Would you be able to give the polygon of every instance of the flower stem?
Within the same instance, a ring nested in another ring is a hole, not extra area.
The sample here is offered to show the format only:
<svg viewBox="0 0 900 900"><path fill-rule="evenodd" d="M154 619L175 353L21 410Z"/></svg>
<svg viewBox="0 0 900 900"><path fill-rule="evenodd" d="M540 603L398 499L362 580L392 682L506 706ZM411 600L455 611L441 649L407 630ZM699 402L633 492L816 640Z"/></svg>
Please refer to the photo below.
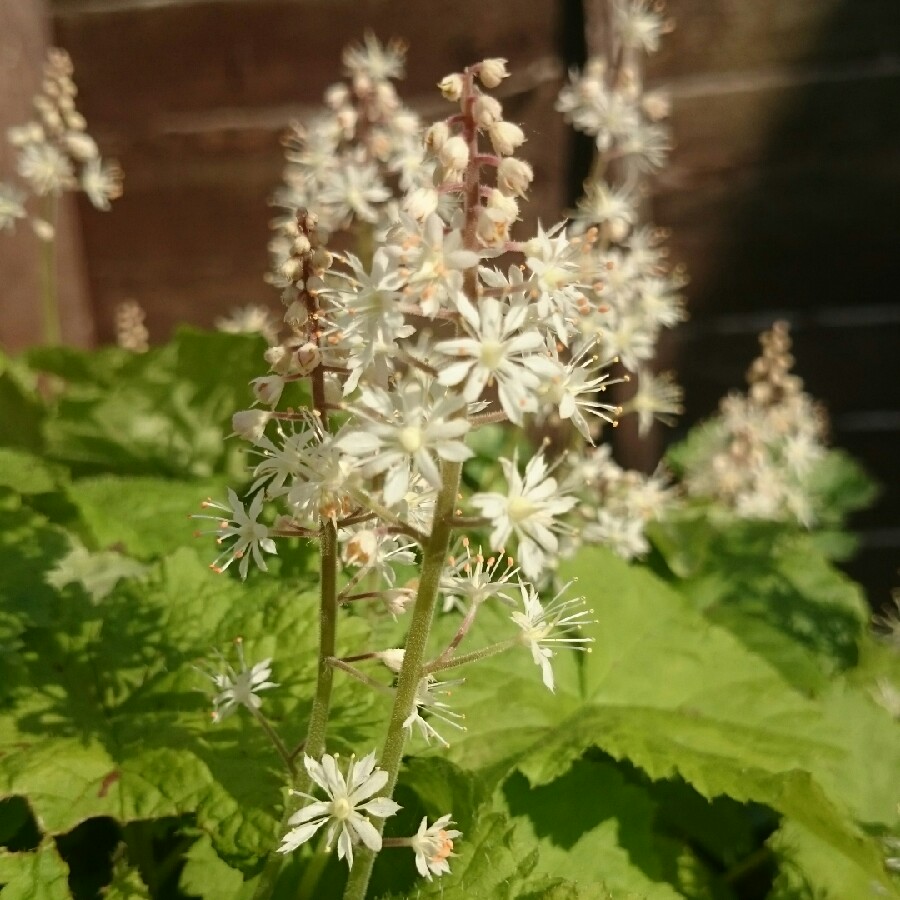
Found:
<svg viewBox="0 0 900 900"><path fill-rule="evenodd" d="M404 723L413 707L417 688L422 675L426 646L438 593L441 576L449 549L452 532L452 523L462 464L453 462L444 462L442 469L443 486L438 496L433 527L425 547L421 575L405 649L404 660L398 679L394 705L379 766L388 773L388 781L382 794L386 797L391 797L397 781L406 736ZM344 900L364 900L376 854L362 846L356 855L344 895ZM375 822L380 834L385 826L382 820Z"/></svg>
<svg viewBox="0 0 900 900"><path fill-rule="evenodd" d="M52 229L52 235L48 240L40 239L40 275L42 306L43 334L45 343L49 345L58 345L61 341L61 324L56 274L56 235L58 212L58 198L50 193L44 199L43 217Z"/></svg>
<svg viewBox="0 0 900 900"><path fill-rule="evenodd" d="M463 655L447 659L442 656L424 667L423 675L432 674L439 671L443 671L478 661L486 659L519 645L519 641L510 639Z"/></svg>
<svg viewBox="0 0 900 900"><path fill-rule="evenodd" d="M292 777L296 774L296 765L294 759L277 733L262 713L251 705L247 705L246 707L270 740L287 767Z"/></svg>

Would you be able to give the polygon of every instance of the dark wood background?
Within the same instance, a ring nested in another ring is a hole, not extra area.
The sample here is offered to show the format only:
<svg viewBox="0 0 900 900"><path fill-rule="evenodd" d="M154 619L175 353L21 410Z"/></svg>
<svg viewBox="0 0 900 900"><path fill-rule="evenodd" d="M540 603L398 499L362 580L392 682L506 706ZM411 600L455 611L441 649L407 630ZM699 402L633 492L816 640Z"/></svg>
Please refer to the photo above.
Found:
<svg viewBox="0 0 900 900"><path fill-rule="evenodd" d="M756 333L781 316L793 322L799 373L832 414L833 442L855 454L884 486L881 501L857 521L864 547L850 568L879 606L900 582L900 404L897 391L900 368L900 2L896 0L669 0L677 28L651 63L650 78L673 92L676 151L652 195L653 218L673 231L672 256L691 273L687 292L691 319L664 348L687 391L688 424L713 412L720 396L743 383L743 373L756 351ZM275 300L264 282L269 198L282 170L278 139L287 122L318 104L323 90L338 74L341 47L371 27L380 37L401 36L410 43L404 99L423 113L439 109L433 87L439 76L487 55L507 56L515 74L507 84L506 110L530 135L525 150L537 173L530 218L551 222L574 197L586 166L585 150L552 109L566 67L580 63L596 36L586 33L582 0L454 0L52 0L53 37L73 55L83 111L105 154L119 158L126 173L125 194L108 215L80 205L91 322L101 340L111 339L114 306L131 297L146 307L151 336L162 340L178 322L208 323L235 305ZM18 315L6 299L0 324ZM91 330L83 328L71 338L84 341Z"/></svg>

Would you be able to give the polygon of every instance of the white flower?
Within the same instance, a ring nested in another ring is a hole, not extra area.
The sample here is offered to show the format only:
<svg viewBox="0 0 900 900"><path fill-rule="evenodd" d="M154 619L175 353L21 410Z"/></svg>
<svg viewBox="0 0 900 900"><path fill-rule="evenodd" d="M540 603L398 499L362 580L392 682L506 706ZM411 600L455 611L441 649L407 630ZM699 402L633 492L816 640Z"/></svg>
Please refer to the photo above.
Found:
<svg viewBox="0 0 900 900"><path fill-rule="evenodd" d="M591 349L589 344L573 357L567 364L563 364L555 353L535 364L536 371L542 376L541 394L556 409L560 420L570 420L587 442L593 441L585 413L594 415L611 424L615 424L615 417L621 411L617 405L600 402L597 398L598 393L605 391L610 382L607 373L599 373L596 357L587 356Z"/></svg>
<svg viewBox="0 0 900 900"><path fill-rule="evenodd" d="M260 691L279 686L269 680L271 676L271 658L264 659L248 669L244 657L242 639L235 640L241 669L237 671L220 655L222 671L210 672L198 669L212 681L217 692L213 698L212 722L219 723L241 706L254 710L260 709L261 701L257 694Z"/></svg>
<svg viewBox="0 0 900 900"><path fill-rule="evenodd" d="M14 228L16 219L24 218L26 214L24 206L25 194L13 185L6 183L0 183L0 231Z"/></svg>
<svg viewBox="0 0 900 900"><path fill-rule="evenodd" d="M343 63L348 75L364 75L374 81L403 78L406 47L402 41L392 40L383 46L371 31L366 31L363 45L355 44L347 47L343 53Z"/></svg>
<svg viewBox="0 0 900 900"><path fill-rule="evenodd" d="M43 143L25 145L20 152L17 162L17 171L31 186L38 196L60 193L63 189L71 187L73 180L73 171L69 159L52 145Z"/></svg>
<svg viewBox="0 0 900 900"><path fill-rule="evenodd" d="M585 526L582 533L584 540L606 545L617 555L627 560L644 555L650 548L644 533L646 519L638 513L629 514L626 510L622 509L615 512L602 508L597 510L597 517L595 521Z"/></svg>
<svg viewBox="0 0 900 900"><path fill-rule="evenodd" d="M408 491L413 470L419 472L433 487L440 489L442 482L440 471L434 457L455 462L462 462L474 455L462 439L470 427L465 415L466 403L462 397L449 393L437 396L417 381L406 381L390 392L377 388L363 388L362 395L352 409L362 420L357 427L351 427L339 441L339 445L348 455L359 458L358 464L367 476L387 472L383 488L384 502L391 507L403 499Z"/></svg>
<svg viewBox="0 0 900 900"><path fill-rule="evenodd" d="M428 826L426 817L422 819L416 834L410 840L410 845L414 851L416 868L423 877L430 881L433 875L441 876L450 872L447 859L453 856L453 840L461 836L462 832L448 827L454 824L450 815L444 815Z"/></svg>
<svg viewBox="0 0 900 900"><path fill-rule="evenodd" d="M520 585L524 610L511 613L511 618L521 631L520 640L530 648L534 662L541 669L543 682L549 690L554 691L554 678L550 660L559 646L568 646L573 650L589 651L587 646L593 639L572 634L573 630L594 623L583 597L563 600L562 595L572 582L563 587L545 607L541 604L538 594L532 585Z"/></svg>
<svg viewBox="0 0 900 900"><path fill-rule="evenodd" d="M438 681L431 675L427 675L418 682L412 711L402 725L410 736L414 725L418 728L425 741L430 744L432 737L445 747L449 747L448 743L424 717L422 713L424 712L448 725L461 730L466 729L455 720L463 718L461 714L453 712L448 705L440 699L441 694L449 696L452 692L450 689L465 682L463 678L444 682Z"/></svg>
<svg viewBox="0 0 900 900"><path fill-rule="evenodd" d="M272 412L256 409L237 411L232 417L232 426L234 433L255 444L261 443L266 426L273 416Z"/></svg>
<svg viewBox="0 0 900 900"><path fill-rule="evenodd" d="M543 338L537 330L521 331L529 309L524 304L506 305L492 297L483 297L476 308L461 291L456 297L456 306L463 317L468 337L442 341L435 348L438 352L455 360L441 367L437 380L446 385L456 385L464 381L463 396L470 402L477 400L486 386L491 386L496 380L501 407L512 422L521 425L523 412L533 410L536 402L533 392L539 381L529 365L529 359L544 348Z"/></svg>
<svg viewBox="0 0 900 900"><path fill-rule="evenodd" d="M271 554L277 553L274 541L269 536L269 529L257 520L261 513L264 500L262 492L257 493L247 511L234 491L228 488L229 507L208 499L202 505L206 508L217 509L230 514L229 520L213 516L198 515L193 517L215 519L219 521L217 543L222 544L233 538L235 542L219 556L209 567L220 573L226 570L236 558L240 560L239 571L242 578L246 578L251 555L254 562L264 571L268 571L261 551ZM221 560L226 560L223 566Z"/></svg>
<svg viewBox="0 0 900 900"><path fill-rule="evenodd" d="M354 164L349 161L335 171L328 173L319 197L319 202L332 208L330 212L338 222L345 223L354 216L364 221L372 223L377 222L378 214L374 205L389 200L390 192L379 178L377 168L373 165Z"/></svg>
<svg viewBox="0 0 900 900"><path fill-rule="evenodd" d="M615 30L626 47L651 53L658 50L660 39L666 28L666 24L662 17L649 6L647 0L618 0L614 4Z"/></svg>
<svg viewBox="0 0 900 900"><path fill-rule="evenodd" d="M645 369L639 369L637 375L637 391L624 405L623 410L625 414L636 413L638 417L638 433L642 438L650 431L654 419L671 426L676 422L675 417L683 412L682 402L683 394L681 387L674 382L672 373L667 372L657 375Z"/></svg>
<svg viewBox="0 0 900 900"><path fill-rule="evenodd" d="M512 558L502 556L485 558L480 548L473 558L468 540L464 537L463 542L465 555L458 558L451 557L441 576L440 591L444 598L443 607L444 612L448 612L455 607L465 611L468 606L480 604L495 596L507 602L514 585L511 580L519 571Z"/></svg>
<svg viewBox="0 0 900 900"><path fill-rule="evenodd" d="M119 198L122 193L122 171L115 163L104 163L98 158L91 159L85 164L81 174L81 186L93 206L98 209L106 211L110 209L110 201Z"/></svg>
<svg viewBox="0 0 900 900"><path fill-rule="evenodd" d="M278 326L271 312L266 307L255 304L249 304L242 307L234 307L226 317L217 318L214 323L217 330L228 333L245 334L257 333L264 335L271 344L277 340Z"/></svg>
<svg viewBox="0 0 900 900"><path fill-rule="evenodd" d="M523 573L530 578L538 578L542 573L546 559L556 557L559 544L556 532L563 528L554 519L573 508L578 501L575 497L565 495L550 471L542 454L536 454L527 464L523 478L519 473L517 458L500 460L508 486L506 494L494 492L475 494L470 502L494 525L490 538L491 546L496 550L502 550L513 533L518 539L518 557Z"/></svg>
<svg viewBox="0 0 900 900"><path fill-rule="evenodd" d="M401 807L391 799L384 797L369 798L384 788L388 780L388 772L375 767L375 754L373 752L359 761L351 759L345 779L334 756L324 753L321 763L308 756L304 756L304 765L310 777L328 796L328 800L322 801L307 793L296 791L290 792L313 801L288 818L288 824L294 826L284 837L277 852L288 853L307 841L326 823L326 844L329 851L337 838L338 859L346 858L349 869L353 864L353 845L360 842L373 851L380 851L382 844L381 835L366 815L382 819L395 814Z"/></svg>
<svg viewBox="0 0 900 900"><path fill-rule="evenodd" d="M446 99L454 102L461 98L463 86L463 76L457 72L446 76L438 83L438 87L442 94Z"/></svg>

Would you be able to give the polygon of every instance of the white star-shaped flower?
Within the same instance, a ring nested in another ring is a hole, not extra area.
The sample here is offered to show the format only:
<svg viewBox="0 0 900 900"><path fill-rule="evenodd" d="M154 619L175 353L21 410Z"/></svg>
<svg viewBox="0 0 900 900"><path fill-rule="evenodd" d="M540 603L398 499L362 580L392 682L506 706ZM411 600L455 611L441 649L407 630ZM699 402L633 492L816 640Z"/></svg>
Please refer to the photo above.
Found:
<svg viewBox="0 0 900 900"><path fill-rule="evenodd" d="M388 797L369 798L383 789L388 780L388 772L375 767L375 754L373 752L358 761L350 760L346 777L342 773L334 756L324 753L321 762L304 755L304 765L310 777L328 796L328 800L318 800L312 795L298 791L291 792L312 801L288 818L288 824L294 826L284 837L278 851L286 854L307 841L322 827L326 825L326 843L329 851L337 839L338 858L347 860L348 868L353 866L353 845L361 843L377 853L382 847L382 837L367 816L374 816L382 819L395 814L401 807Z"/></svg>

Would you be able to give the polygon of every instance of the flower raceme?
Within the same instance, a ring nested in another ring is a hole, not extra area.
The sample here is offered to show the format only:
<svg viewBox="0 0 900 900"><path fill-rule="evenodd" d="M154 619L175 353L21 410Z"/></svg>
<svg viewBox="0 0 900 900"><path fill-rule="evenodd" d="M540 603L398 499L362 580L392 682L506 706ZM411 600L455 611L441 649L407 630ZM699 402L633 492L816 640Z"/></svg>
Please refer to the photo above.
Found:
<svg viewBox="0 0 900 900"><path fill-rule="evenodd" d="M434 723L461 728L445 697L468 679L439 680L440 672L517 648L529 651L547 688L554 690L554 656L591 643L578 629L593 621L582 599L540 599L564 550L580 537L567 521L590 479L574 482L574 452L551 458L550 447L584 440L592 444L621 411L597 397L611 382L606 370L617 354L625 362L646 360L657 330L672 321L676 304L660 277L662 252L637 228L632 189L595 193L570 224L563 222L520 242L512 237L534 170L519 154L526 135L488 92L509 75L504 59L487 60L442 79L439 90L454 108L425 131L397 97L391 81L403 72L403 48L368 38L344 56L348 81L328 89L324 116L292 133L272 253L271 282L281 290L287 334L264 354L271 369L253 381L255 407L235 414L233 425L255 457L248 501L229 490L227 505L209 502L223 549L213 566L222 572L235 561L244 579L251 561L264 570L277 539L321 539L320 609L323 641L303 774L280 742L276 743L306 804L291 815L279 851L289 853L324 829L326 840L352 868L347 896L359 900L373 854L385 846L410 846L423 877L446 874L457 832L448 813L410 838L382 838L383 821L399 808L389 796L412 732L445 746L453 735ZM333 676L355 678L395 703L378 767L373 753L342 768L325 743ZM405 646L338 657L334 641L342 608L362 603L398 619L409 611L420 633ZM485 466L475 464L475 432L506 421L528 435L553 433L519 470L519 451L498 457L506 488L480 483ZM269 661L219 682L223 715L242 705L258 713L256 692L269 687ZM485 603L513 606L508 638L473 649L473 622ZM440 599L448 613L463 613L450 643L437 648L427 629ZM329 252L327 235L347 227L360 240L355 252ZM373 678L358 666L377 659L390 669L390 684ZM501 255L516 259L501 270L492 262ZM642 278L643 292L630 288L630 275ZM650 35L641 21L628 26Z"/></svg>

